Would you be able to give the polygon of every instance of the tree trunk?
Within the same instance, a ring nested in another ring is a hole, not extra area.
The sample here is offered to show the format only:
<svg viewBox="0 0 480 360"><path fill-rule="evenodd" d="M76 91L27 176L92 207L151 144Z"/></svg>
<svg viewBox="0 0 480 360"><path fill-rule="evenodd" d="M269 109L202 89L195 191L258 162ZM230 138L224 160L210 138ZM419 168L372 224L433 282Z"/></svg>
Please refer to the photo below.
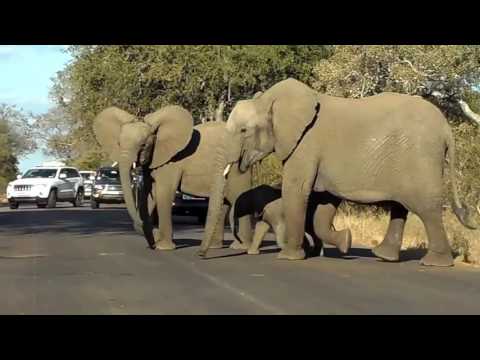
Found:
<svg viewBox="0 0 480 360"><path fill-rule="evenodd" d="M223 122L224 120L224 113L225 103L222 99L222 101L220 101L219 105L215 113L215 121L218 122Z"/></svg>

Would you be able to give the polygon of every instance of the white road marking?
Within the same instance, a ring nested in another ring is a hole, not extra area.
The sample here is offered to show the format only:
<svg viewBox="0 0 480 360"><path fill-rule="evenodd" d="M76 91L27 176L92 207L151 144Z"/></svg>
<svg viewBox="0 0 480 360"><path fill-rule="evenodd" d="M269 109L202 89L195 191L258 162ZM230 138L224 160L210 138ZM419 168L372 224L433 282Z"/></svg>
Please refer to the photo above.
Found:
<svg viewBox="0 0 480 360"><path fill-rule="evenodd" d="M268 304L257 298L253 295L241 289L235 287L217 277L200 270L197 268L195 263L191 262L187 262L182 260L177 256L173 256L169 259L174 259L178 263L190 267L193 272L198 275L218 286L237 295L239 295L245 300L252 303L268 312L277 315L287 315L287 313L279 308L272 305Z"/></svg>
<svg viewBox="0 0 480 360"><path fill-rule="evenodd" d="M20 254L16 255L0 255L0 258L7 259L26 259L46 257L49 256L46 254Z"/></svg>

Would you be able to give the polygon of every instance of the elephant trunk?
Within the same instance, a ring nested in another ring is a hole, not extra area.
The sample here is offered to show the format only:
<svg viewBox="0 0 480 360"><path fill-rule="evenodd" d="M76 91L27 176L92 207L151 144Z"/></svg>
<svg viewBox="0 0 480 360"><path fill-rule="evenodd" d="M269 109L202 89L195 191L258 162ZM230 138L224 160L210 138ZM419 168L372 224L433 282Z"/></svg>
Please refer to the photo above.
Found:
<svg viewBox="0 0 480 360"><path fill-rule="evenodd" d="M223 226L224 219L222 219L224 199L228 173L232 163L228 163L225 152L227 136L225 133L221 143L216 152L214 181L211 188L209 202L207 220L203 240L198 255L201 257L205 257L208 249L212 243L214 235L218 226Z"/></svg>
<svg viewBox="0 0 480 360"><path fill-rule="evenodd" d="M134 224L135 230L143 235L143 225L138 213L137 212L133 196L130 173L133 163L129 158L129 154L122 153L121 158L119 162L119 167L120 177L124 198L125 203L129 214Z"/></svg>

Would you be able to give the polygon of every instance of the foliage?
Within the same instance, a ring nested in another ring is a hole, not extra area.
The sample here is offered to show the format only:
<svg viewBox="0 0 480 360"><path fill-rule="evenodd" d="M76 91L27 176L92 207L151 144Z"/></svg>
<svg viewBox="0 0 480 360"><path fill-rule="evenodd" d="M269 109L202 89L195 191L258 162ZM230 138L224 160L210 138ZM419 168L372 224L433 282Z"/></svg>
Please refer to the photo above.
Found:
<svg viewBox="0 0 480 360"><path fill-rule="evenodd" d="M259 163L255 164L253 167L253 182L255 187L262 184L267 184L272 186L281 183L282 179L282 170L283 168L281 163L275 155L271 154Z"/></svg>
<svg viewBox="0 0 480 360"><path fill-rule="evenodd" d="M40 120L45 124L53 124L42 128L59 128L63 130L48 134L47 144L51 152L68 159L94 155L84 155L78 148L87 147L93 152L98 152L91 128L92 119L107 106L116 106L136 115L142 116L168 104L178 104L191 111L197 123L206 118L212 118L219 101L226 101L225 112L229 112L235 101L253 96L258 90L264 90L286 77L292 76L309 83L313 80L313 67L319 59L329 55L329 47L319 45L285 46L211 45L179 45L141 46L135 45L103 46L72 46L68 49L74 59L64 70L58 73L51 94L59 109ZM66 149L64 143L70 144Z"/></svg>
<svg viewBox="0 0 480 360"><path fill-rule="evenodd" d="M480 78L480 46L420 45L377 45L375 46L336 46L334 54L327 59L321 60L315 68L316 80L312 86L319 91L332 95L357 98L372 95L386 91L396 92L427 97L439 106L449 116L461 114L457 101L465 97L465 93L471 90L473 85L478 85Z"/></svg>
<svg viewBox="0 0 480 360"><path fill-rule="evenodd" d="M18 158L36 149L36 144L30 135L30 127L27 116L21 111L12 106L4 104L0 104L0 193L3 193L8 182L12 180L18 172Z"/></svg>

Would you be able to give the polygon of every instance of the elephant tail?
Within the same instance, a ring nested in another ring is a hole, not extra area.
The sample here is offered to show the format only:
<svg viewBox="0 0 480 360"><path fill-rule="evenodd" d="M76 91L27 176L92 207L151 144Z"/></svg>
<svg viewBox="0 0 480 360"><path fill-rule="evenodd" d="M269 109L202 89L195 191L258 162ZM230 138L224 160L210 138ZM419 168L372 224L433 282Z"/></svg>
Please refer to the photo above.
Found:
<svg viewBox="0 0 480 360"><path fill-rule="evenodd" d="M472 224L467 206L463 203L460 200L455 169L455 141L451 130L449 127L447 138L447 145L446 154L448 157L449 172L452 189L453 198L452 209L458 219L465 227L473 230L477 229L477 226Z"/></svg>

